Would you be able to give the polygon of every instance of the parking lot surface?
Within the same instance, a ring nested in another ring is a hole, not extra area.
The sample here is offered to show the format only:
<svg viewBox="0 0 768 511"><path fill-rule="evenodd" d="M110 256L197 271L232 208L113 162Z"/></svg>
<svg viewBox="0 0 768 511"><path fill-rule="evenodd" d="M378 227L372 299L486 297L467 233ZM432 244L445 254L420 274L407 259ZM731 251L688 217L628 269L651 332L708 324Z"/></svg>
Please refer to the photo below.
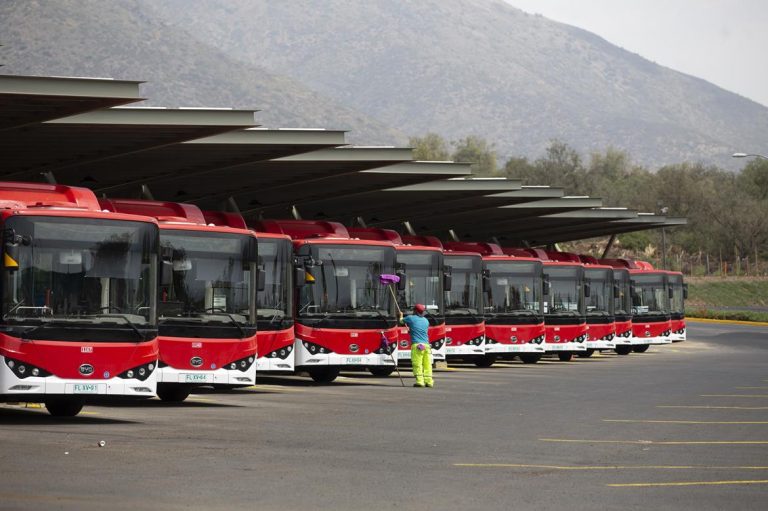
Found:
<svg viewBox="0 0 768 511"><path fill-rule="evenodd" d="M43 409L0 404L0 509L345 509L460 510L475 509L628 509L765 510L768 506L768 327L689 323L688 341L627 356L603 354L566 363L547 359L533 366L511 361L485 369L461 364L436 373L435 389L413 388L409 374L404 389L396 376L381 378L347 372L333 384L321 387L302 377L260 377L256 387L224 393L202 390L178 406L154 400L128 405L86 407L80 416L66 421L49 417Z"/></svg>

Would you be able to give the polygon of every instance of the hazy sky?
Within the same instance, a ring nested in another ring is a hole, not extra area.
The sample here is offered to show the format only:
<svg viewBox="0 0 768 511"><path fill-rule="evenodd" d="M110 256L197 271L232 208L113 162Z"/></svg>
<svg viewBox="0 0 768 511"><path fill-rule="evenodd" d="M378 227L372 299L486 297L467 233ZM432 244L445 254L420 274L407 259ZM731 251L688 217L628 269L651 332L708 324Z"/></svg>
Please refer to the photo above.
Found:
<svg viewBox="0 0 768 511"><path fill-rule="evenodd" d="M539 13L548 18L588 30L621 47L667 67L702 78L726 89L768 106L768 0L506 0L512 5L531 13Z"/></svg>

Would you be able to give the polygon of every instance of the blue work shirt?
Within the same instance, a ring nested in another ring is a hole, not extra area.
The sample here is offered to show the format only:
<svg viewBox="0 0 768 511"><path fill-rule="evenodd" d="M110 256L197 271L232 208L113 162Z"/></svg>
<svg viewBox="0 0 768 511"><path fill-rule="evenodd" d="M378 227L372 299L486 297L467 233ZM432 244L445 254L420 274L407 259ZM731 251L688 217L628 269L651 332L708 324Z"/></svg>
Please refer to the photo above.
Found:
<svg viewBox="0 0 768 511"><path fill-rule="evenodd" d="M412 315L404 316L403 322L408 326L412 344L429 344L428 330L429 322L425 317L414 314Z"/></svg>

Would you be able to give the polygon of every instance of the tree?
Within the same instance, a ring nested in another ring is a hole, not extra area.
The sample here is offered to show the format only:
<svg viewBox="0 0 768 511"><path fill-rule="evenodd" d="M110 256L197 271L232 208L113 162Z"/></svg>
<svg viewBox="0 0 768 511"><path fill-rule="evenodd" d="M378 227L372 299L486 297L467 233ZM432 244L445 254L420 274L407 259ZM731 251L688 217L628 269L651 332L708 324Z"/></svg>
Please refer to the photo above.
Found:
<svg viewBox="0 0 768 511"><path fill-rule="evenodd" d="M479 176L493 176L498 175L497 162L497 157L493 145L488 143L485 139L475 136L469 136L453 143L455 149L452 156L453 160L459 162L467 162L472 163L472 173Z"/></svg>
<svg viewBox="0 0 768 511"><path fill-rule="evenodd" d="M433 133L428 133L422 137L409 137L409 144L413 149L413 156L415 160L430 161L446 161L451 159L448 144L444 138L437 134Z"/></svg>

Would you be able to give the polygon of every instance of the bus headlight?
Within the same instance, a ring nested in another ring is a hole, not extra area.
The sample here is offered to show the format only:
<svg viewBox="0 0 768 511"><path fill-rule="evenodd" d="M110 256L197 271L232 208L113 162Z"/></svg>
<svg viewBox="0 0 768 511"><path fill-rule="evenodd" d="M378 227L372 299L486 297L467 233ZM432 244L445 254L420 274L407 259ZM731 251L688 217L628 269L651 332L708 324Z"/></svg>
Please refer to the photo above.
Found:
<svg viewBox="0 0 768 511"><path fill-rule="evenodd" d="M44 377L51 376L51 373L43 369L28 363L19 361L6 357L5 360L7 366L18 378L23 379L30 376L37 377Z"/></svg>

